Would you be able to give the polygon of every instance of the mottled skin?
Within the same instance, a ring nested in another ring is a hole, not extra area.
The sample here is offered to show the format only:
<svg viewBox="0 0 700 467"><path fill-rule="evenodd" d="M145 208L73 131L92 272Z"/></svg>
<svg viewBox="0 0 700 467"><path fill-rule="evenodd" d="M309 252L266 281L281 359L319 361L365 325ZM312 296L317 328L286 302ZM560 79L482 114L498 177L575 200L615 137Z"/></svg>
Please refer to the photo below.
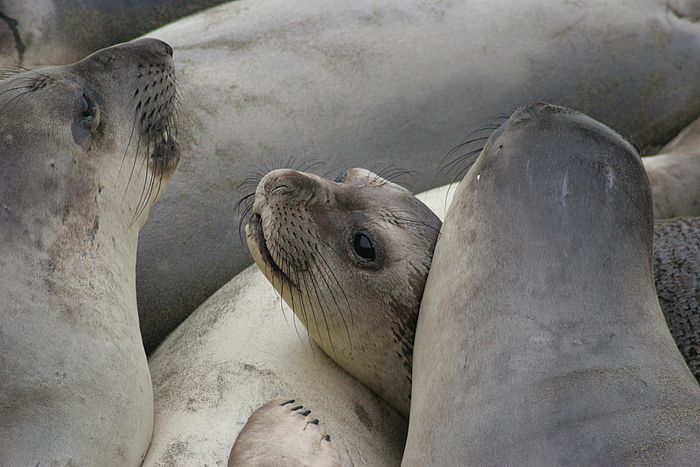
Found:
<svg viewBox="0 0 700 467"><path fill-rule="evenodd" d="M0 80L0 316L0 466L140 466L152 435L153 405L150 375L140 336L136 305L135 268L138 233L150 208L171 177L180 155L173 137L175 87L171 47L160 41L149 39L117 46L97 52L74 65L27 70Z"/></svg>
<svg viewBox="0 0 700 467"><path fill-rule="evenodd" d="M536 103L521 108L493 135L459 187L446 216L436 248L419 315L415 339L411 414L403 465L693 465L700 454L700 386L688 370L670 335L657 299L652 270L653 215L650 186L637 152L609 128L583 115L562 108Z"/></svg>
<svg viewBox="0 0 700 467"><path fill-rule="evenodd" d="M664 144L700 114L700 24L674 14L665 0L612 1L506 0L407 0L358 0L348 1L308 0L298 4L285 0L238 0L189 17L151 33L175 47L183 99L181 142L184 156L180 169L141 234L138 269L139 305L146 344L149 351L206 298L252 261L238 235L238 217L232 208L247 192L239 184L256 169L278 168L291 157L327 163L317 173L354 167L385 167L392 164L414 172L410 188L414 193L445 182L434 178L446 153L474 130L536 99L574 107L636 140L642 147Z"/></svg>

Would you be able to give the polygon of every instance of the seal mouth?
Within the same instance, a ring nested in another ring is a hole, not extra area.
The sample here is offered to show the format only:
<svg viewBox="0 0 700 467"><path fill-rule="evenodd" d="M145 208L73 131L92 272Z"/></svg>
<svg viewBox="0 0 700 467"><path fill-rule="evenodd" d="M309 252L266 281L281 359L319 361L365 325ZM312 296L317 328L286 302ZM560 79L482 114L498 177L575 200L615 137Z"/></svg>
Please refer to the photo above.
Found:
<svg viewBox="0 0 700 467"><path fill-rule="evenodd" d="M255 213L246 226L246 233L249 245L254 244L257 254L253 253L256 260L259 258L267 267L262 270L281 280L297 292L301 292L299 288L277 264L274 260L269 250L263 231L261 218L259 214Z"/></svg>
<svg viewBox="0 0 700 467"><path fill-rule="evenodd" d="M175 170L179 162L181 154L180 147L175 136L164 130L161 134L154 146L151 156L154 165L154 169L156 176L161 176L166 174Z"/></svg>
<svg viewBox="0 0 700 467"><path fill-rule="evenodd" d="M147 138L146 158L147 170L150 176L150 181L146 182L142 188L142 194L134 213L132 223L153 203L159 198L165 187L173 175L179 162L181 153L179 144L176 139L169 131L167 127L162 127L160 131L155 131L145 132L143 137ZM131 183L131 177L128 182Z"/></svg>

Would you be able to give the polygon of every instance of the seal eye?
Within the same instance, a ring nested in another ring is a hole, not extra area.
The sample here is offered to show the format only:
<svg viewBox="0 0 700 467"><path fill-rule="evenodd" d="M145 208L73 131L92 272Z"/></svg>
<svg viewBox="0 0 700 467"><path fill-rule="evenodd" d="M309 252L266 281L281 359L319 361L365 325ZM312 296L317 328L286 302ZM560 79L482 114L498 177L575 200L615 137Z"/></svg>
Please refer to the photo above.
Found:
<svg viewBox="0 0 700 467"><path fill-rule="evenodd" d="M99 108L95 106L93 101L85 92L80 91L78 95L76 104L77 115L74 120L71 127L73 138L76 143L87 148L86 144L89 144L95 130L99 124Z"/></svg>
<svg viewBox="0 0 700 467"><path fill-rule="evenodd" d="M87 123L92 123L95 118L95 107L85 93L81 93L78 100L79 112L83 120Z"/></svg>
<svg viewBox="0 0 700 467"><path fill-rule="evenodd" d="M365 232L358 232L353 239L353 251L356 257L362 261L374 261L376 257L376 252L373 240L369 234Z"/></svg>
<svg viewBox="0 0 700 467"><path fill-rule="evenodd" d="M345 171L337 177L336 178L334 181L336 183L343 183L347 177L348 175L348 171Z"/></svg>

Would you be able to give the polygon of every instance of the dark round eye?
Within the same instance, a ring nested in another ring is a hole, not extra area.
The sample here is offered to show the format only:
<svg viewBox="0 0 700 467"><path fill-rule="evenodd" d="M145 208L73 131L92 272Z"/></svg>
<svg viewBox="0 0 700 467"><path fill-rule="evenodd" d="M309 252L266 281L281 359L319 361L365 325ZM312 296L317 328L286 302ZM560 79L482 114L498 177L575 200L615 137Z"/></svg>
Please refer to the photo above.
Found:
<svg viewBox="0 0 700 467"><path fill-rule="evenodd" d="M373 240L369 234L364 232L358 232L353 239L353 251L356 256L361 260L366 261L374 261L376 257L376 252Z"/></svg>
<svg viewBox="0 0 700 467"><path fill-rule="evenodd" d="M336 183L340 183L344 182L348 175L348 173L349 172L345 171L337 177L336 178L334 181Z"/></svg>

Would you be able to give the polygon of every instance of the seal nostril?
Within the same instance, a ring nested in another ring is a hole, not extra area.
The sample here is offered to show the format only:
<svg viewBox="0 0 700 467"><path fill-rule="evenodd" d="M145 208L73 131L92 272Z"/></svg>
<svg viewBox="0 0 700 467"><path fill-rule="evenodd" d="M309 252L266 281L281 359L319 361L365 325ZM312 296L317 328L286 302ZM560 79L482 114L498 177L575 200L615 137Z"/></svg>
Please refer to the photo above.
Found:
<svg viewBox="0 0 700 467"><path fill-rule="evenodd" d="M270 192L271 196L272 195L280 196L290 192L291 190L286 184L282 183L279 183L274 186Z"/></svg>

